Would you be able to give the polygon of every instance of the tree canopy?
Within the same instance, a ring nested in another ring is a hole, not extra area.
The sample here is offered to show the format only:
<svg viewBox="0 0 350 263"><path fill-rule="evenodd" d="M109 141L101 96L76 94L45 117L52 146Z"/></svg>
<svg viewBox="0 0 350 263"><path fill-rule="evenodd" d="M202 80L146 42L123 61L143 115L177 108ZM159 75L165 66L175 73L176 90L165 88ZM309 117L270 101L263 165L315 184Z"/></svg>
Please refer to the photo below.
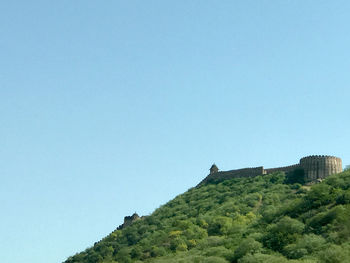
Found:
<svg viewBox="0 0 350 263"><path fill-rule="evenodd" d="M350 169L341 174L330 176L321 183L311 186L305 186L295 179L295 175L277 173L249 178L237 178L216 183L211 183L190 189L157 209L150 215L122 229L114 231L102 240L84 251L68 258L64 263L86 263L171 262L216 262L237 262L241 263L256 262L350 262Z"/></svg>

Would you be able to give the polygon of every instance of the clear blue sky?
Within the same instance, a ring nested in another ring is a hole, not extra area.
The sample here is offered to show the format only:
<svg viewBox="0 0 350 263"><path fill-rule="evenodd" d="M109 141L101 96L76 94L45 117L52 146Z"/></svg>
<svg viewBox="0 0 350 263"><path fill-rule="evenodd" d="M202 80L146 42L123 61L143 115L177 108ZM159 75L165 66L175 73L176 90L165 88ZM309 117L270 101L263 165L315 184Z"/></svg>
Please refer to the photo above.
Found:
<svg viewBox="0 0 350 263"><path fill-rule="evenodd" d="M2 262L31 263L61 262L69 256L90 246L120 225L124 216L136 212L144 216L205 178L213 161L223 170L261 165L272 167L297 163L300 157L312 154L330 154L343 158L344 165L350 164L349 102L350 94L350 1L129 1L63 1L2 1L0 5L0 193L1 208L0 227L0 253Z"/></svg>

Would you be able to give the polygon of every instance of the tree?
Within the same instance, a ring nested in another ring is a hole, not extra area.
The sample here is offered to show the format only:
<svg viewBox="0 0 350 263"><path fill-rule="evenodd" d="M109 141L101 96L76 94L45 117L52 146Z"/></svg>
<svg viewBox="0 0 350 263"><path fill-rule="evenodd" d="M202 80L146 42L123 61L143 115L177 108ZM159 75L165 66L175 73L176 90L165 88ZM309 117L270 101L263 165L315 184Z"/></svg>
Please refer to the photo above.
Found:
<svg viewBox="0 0 350 263"><path fill-rule="evenodd" d="M282 251L285 246L289 244L294 243L304 230L304 224L297 220L291 218L287 216L280 220L277 224L274 224L269 227L268 232L263 238L264 245L273 250L278 251Z"/></svg>
<svg viewBox="0 0 350 263"><path fill-rule="evenodd" d="M246 238L248 239L243 240L239 246L237 248L234 253L234 259L235 263L236 261L244 256L249 253L249 254L253 254L259 252L261 252L260 251L262 247L261 243L251 238Z"/></svg>

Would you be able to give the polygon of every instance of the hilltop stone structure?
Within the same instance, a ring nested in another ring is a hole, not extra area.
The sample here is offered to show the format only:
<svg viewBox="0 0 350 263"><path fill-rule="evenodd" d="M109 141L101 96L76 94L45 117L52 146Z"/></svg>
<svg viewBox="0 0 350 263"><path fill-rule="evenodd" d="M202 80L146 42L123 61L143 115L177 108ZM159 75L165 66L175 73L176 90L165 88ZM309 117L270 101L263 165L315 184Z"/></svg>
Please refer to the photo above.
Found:
<svg viewBox="0 0 350 263"><path fill-rule="evenodd" d="M247 177L253 177L261 175L268 174L276 172L283 172L288 173L297 170L302 170L304 175L304 182L312 182L316 181L321 180L330 175L342 172L342 160L338 157L323 155L314 155L301 158L299 164L292 165L283 167L263 169L265 168L263 166L251 168L246 168L234 170L226 171L219 171L218 167L214 163L210 169L210 173L199 185L210 181L223 180L232 178Z"/></svg>
<svg viewBox="0 0 350 263"><path fill-rule="evenodd" d="M117 230L120 230L130 225L135 221L142 219L142 217L138 217L140 216L135 212L133 215L129 216L125 216L124 219L124 223L117 228Z"/></svg>
<svg viewBox="0 0 350 263"><path fill-rule="evenodd" d="M213 174L218 172L219 170L217 166L215 165L217 164L213 164L210 169L210 174Z"/></svg>

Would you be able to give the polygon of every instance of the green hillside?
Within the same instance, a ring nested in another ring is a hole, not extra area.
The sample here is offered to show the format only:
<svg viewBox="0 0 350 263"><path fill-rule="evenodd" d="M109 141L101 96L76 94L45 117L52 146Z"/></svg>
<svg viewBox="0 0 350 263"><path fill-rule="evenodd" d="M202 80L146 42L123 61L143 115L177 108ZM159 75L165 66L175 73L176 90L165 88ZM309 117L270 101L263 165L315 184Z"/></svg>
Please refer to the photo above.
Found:
<svg viewBox="0 0 350 263"><path fill-rule="evenodd" d="M265 262L275 263L292 262L350 262L350 170L337 175L330 176L321 183L308 187L297 183L291 184L293 178L282 173L278 173L250 178L237 178L220 182L213 182L190 190L157 209L153 214L137 221L121 230L116 230L92 247L67 259L65 263L85 263L164 262L202 262L211 263L238 262L242 263Z"/></svg>

